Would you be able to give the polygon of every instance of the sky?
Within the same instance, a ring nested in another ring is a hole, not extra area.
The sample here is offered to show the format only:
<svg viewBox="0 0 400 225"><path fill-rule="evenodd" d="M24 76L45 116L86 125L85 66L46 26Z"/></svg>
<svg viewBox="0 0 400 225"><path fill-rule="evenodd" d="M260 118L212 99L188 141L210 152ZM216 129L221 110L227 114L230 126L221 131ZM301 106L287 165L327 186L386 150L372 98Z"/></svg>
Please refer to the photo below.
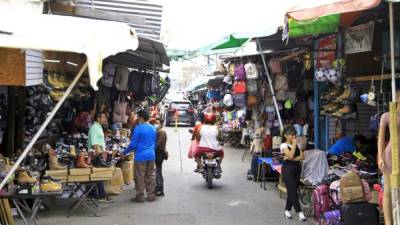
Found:
<svg viewBox="0 0 400 225"><path fill-rule="evenodd" d="M290 9L296 6L302 0L248 0L244 1L230 0L164 0L160 2L164 5L163 12L162 40L167 46L167 48L192 50L206 46L225 37L233 33L255 33L271 34L275 31L277 27L284 24L284 14Z"/></svg>

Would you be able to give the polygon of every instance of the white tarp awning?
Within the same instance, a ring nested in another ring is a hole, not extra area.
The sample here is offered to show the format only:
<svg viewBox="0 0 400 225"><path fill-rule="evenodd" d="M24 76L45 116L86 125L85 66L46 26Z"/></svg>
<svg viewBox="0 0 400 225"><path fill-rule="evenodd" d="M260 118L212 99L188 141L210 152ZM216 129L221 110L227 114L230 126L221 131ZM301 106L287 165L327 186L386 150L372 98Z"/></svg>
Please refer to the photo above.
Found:
<svg viewBox="0 0 400 225"><path fill-rule="evenodd" d="M8 48L29 49L34 49L52 51L73 52L86 54L87 58L91 86L97 91L97 82L102 76L102 63L103 59L119 52L123 52L129 50L136 50L138 47L138 38L135 29L124 23L89 19L67 16L49 15L45 14L24 16L16 14L11 15L0 14L0 47Z"/></svg>

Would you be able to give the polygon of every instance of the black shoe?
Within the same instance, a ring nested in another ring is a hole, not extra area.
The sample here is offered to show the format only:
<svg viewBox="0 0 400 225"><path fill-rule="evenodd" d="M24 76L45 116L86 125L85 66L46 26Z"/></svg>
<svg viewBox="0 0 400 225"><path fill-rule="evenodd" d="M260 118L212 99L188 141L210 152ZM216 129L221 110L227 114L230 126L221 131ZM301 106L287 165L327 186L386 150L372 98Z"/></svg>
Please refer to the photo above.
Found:
<svg viewBox="0 0 400 225"><path fill-rule="evenodd" d="M160 196L165 196L164 192L160 191L159 190L156 194L156 196L162 197Z"/></svg>
<svg viewBox="0 0 400 225"><path fill-rule="evenodd" d="M111 165L106 163L106 161L102 158L98 156L99 157L95 157L92 161L92 165L95 167L110 167Z"/></svg>
<svg viewBox="0 0 400 225"><path fill-rule="evenodd" d="M132 202L137 203L143 203L146 201L143 199L139 198L136 197L129 200Z"/></svg>

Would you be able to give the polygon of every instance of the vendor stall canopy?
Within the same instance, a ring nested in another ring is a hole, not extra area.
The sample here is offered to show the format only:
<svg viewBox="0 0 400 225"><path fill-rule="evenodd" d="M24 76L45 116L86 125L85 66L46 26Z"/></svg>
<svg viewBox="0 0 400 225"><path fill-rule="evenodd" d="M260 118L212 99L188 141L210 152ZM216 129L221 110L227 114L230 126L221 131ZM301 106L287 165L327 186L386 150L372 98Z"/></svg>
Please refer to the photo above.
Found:
<svg viewBox="0 0 400 225"><path fill-rule="evenodd" d="M137 67L155 69L162 69L164 65L166 66L170 66L170 62L163 44L159 42L146 38L142 37L138 37L139 45L136 51L130 50L116 54L115 56L111 56L105 60L112 62L116 64L124 65L132 68Z"/></svg>
<svg viewBox="0 0 400 225"><path fill-rule="evenodd" d="M310 0L308 1L303 1L296 7L291 10L285 15L286 23L285 31L283 35L284 39L295 37L333 33L338 31L339 26L350 26L354 21L362 12L362 11L374 8L381 4L382 0Z"/></svg>
<svg viewBox="0 0 400 225"><path fill-rule="evenodd" d="M91 86L96 90L98 89L97 84L98 80L102 77L102 63L103 59L121 52L129 51L132 52L138 48L139 42L135 29L124 23L115 22L73 17L41 14L37 15L30 15L28 20L22 19L21 15L13 14L2 14L0 17L0 47L8 48L31 49L53 51L82 53L86 55L87 59Z"/></svg>

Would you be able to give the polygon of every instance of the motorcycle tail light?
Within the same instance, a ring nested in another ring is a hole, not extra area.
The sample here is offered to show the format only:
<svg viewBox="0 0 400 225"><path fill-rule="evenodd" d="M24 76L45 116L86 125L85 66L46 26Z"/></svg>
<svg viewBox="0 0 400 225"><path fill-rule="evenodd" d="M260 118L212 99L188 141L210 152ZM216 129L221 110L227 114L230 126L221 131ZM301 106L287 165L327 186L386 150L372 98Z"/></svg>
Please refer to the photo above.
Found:
<svg viewBox="0 0 400 225"><path fill-rule="evenodd" d="M206 155L208 159L213 159L214 157L214 153L207 153Z"/></svg>

